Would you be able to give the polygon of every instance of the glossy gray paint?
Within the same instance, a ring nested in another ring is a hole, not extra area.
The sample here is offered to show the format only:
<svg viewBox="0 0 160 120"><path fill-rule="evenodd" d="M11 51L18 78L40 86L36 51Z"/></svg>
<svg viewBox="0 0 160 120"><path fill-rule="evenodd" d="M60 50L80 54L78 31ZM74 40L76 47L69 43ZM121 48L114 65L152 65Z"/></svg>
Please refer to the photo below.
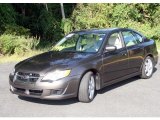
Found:
<svg viewBox="0 0 160 120"><path fill-rule="evenodd" d="M13 93L24 96L33 97L44 99L63 99L77 96L80 82L84 74L88 71L92 71L98 76L96 80L96 89L98 90L106 86L128 78L135 76L140 74L142 64L146 56L150 55L154 59L155 65L158 60L158 54L154 40L149 40L145 37L139 33L144 38L142 43L134 46L129 47L125 47L119 50L108 52L105 51L106 43L110 35L115 32L119 32L128 30L132 31L131 29L117 28L112 29L108 29L75 31L80 33L89 32L103 32L106 34L105 39L101 47L97 53L84 53L78 52L80 53L68 52L55 52L51 51L34 56L19 63L15 67L15 72L34 73L40 74L40 77L37 82L33 83L26 83L18 81L13 81L13 76L9 75L10 81L10 85L16 88L31 90L43 90L42 95L38 96L34 95L30 95L25 93L18 92L11 90ZM68 77L60 79L51 83L49 82L41 82L41 80L46 73L56 70L57 69L71 69L71 73ZM54 90L62 90L62 93L59 95L51 93ZM122 39L123 41L123 36Z"/></svg>

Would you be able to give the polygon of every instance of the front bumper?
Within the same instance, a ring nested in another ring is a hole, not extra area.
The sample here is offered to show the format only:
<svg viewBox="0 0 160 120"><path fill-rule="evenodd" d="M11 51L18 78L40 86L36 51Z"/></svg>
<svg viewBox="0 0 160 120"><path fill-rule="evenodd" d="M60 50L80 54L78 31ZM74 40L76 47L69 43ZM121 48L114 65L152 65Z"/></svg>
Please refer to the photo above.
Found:
<svg viewBox="0 0 160 120"><path fill-rule="evenodd" d="M9 77L10 89L11 92L18 95L23 96L38 98L43 99L53 99L57 100L70 98L75 97L77 97L79 83L80 79L80 75L77 76L67 77L51 83L47 82L41 82L40 80L34 83L26 83L21 81L15 80L13 83L13 76L11 76Z"/></svg>

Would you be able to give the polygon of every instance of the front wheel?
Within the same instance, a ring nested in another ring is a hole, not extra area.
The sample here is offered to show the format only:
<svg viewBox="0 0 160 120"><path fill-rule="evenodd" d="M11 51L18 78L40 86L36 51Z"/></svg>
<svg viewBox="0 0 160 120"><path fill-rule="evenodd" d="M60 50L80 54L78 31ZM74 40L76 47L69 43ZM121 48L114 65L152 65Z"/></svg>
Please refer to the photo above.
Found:
<svg viewBox="0 0 160 120"><path fill-rule="evenodd" d="M94 99L95 95L95 77L93 73L94 72L87 72L83 77L81 80L81 82L79 88L78 98L80 102L85 102L86 103L90 102Z"/></svg>
<svg viewBox="0 0 160 120"><path fill-rule="evenodd" d="M141 78L146 79L150 78L152 76L154 67L153 62L153 58L152 58L149 56L147 56L144 61L142 68L141 74Z"/></svg>

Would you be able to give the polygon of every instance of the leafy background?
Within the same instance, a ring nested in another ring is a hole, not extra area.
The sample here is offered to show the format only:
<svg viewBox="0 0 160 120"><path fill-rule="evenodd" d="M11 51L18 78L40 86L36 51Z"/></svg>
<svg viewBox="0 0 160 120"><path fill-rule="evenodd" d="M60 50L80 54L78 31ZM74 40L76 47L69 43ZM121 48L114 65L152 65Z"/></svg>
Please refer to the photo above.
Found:
<svg viewBox="0 0 160 120"><path fill-rule="evenodd" d="M160 34L160 4L119 4L106 3L74 4L76 3L68 4L63 4L65 13L66 19L62 19L60 4L59 3L49 4L34 4L36 3L28 4L25 3L21 4L2 4L1 2L0 7L0 54L1 58L7 56L11 57L13 55L24 56L31 52L36 53L33 51L38 51L42 52L48 50L60 39L66 34L74 30L97 28L121 27L125 27L135 29L147 36L149 38L155 39L157 41L157 45L159 46Z"/></svg>

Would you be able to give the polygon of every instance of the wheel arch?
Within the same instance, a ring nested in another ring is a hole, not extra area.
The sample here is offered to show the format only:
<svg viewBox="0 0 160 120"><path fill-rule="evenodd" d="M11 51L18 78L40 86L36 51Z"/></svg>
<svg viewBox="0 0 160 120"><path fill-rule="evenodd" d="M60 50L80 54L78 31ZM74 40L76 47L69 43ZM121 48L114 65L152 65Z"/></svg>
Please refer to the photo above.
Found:
<svg viewBox="0 0 160 120"><path fill-rule="evenodd" d="M149 56L154 59L154 58L153 54L149 53L150 54L147 54L145 58Z"/></svg>
<svg viewBox="0 0 160 120"><path fill-rule="evenodd" d="M150 57L153 59L153 63L155 66L155 59L153 54L151 53L149 53L145 56L144 61L145 59L145 58L149 56Z"/></svg>
<svg viewBox="0 0 160 120"><path fill-rule="evenodd" d="M95 76L95 78L96 82L95 80L96 86L96 90L99 90L101 87L101 78L100 80L101 76L100 78L100 73L97 69L93 68L92 68L85 70L81 76L80 79L79 86L80 84L80 83L83 77L86 73L91 71L91 73L92 71Z"/></svg>

